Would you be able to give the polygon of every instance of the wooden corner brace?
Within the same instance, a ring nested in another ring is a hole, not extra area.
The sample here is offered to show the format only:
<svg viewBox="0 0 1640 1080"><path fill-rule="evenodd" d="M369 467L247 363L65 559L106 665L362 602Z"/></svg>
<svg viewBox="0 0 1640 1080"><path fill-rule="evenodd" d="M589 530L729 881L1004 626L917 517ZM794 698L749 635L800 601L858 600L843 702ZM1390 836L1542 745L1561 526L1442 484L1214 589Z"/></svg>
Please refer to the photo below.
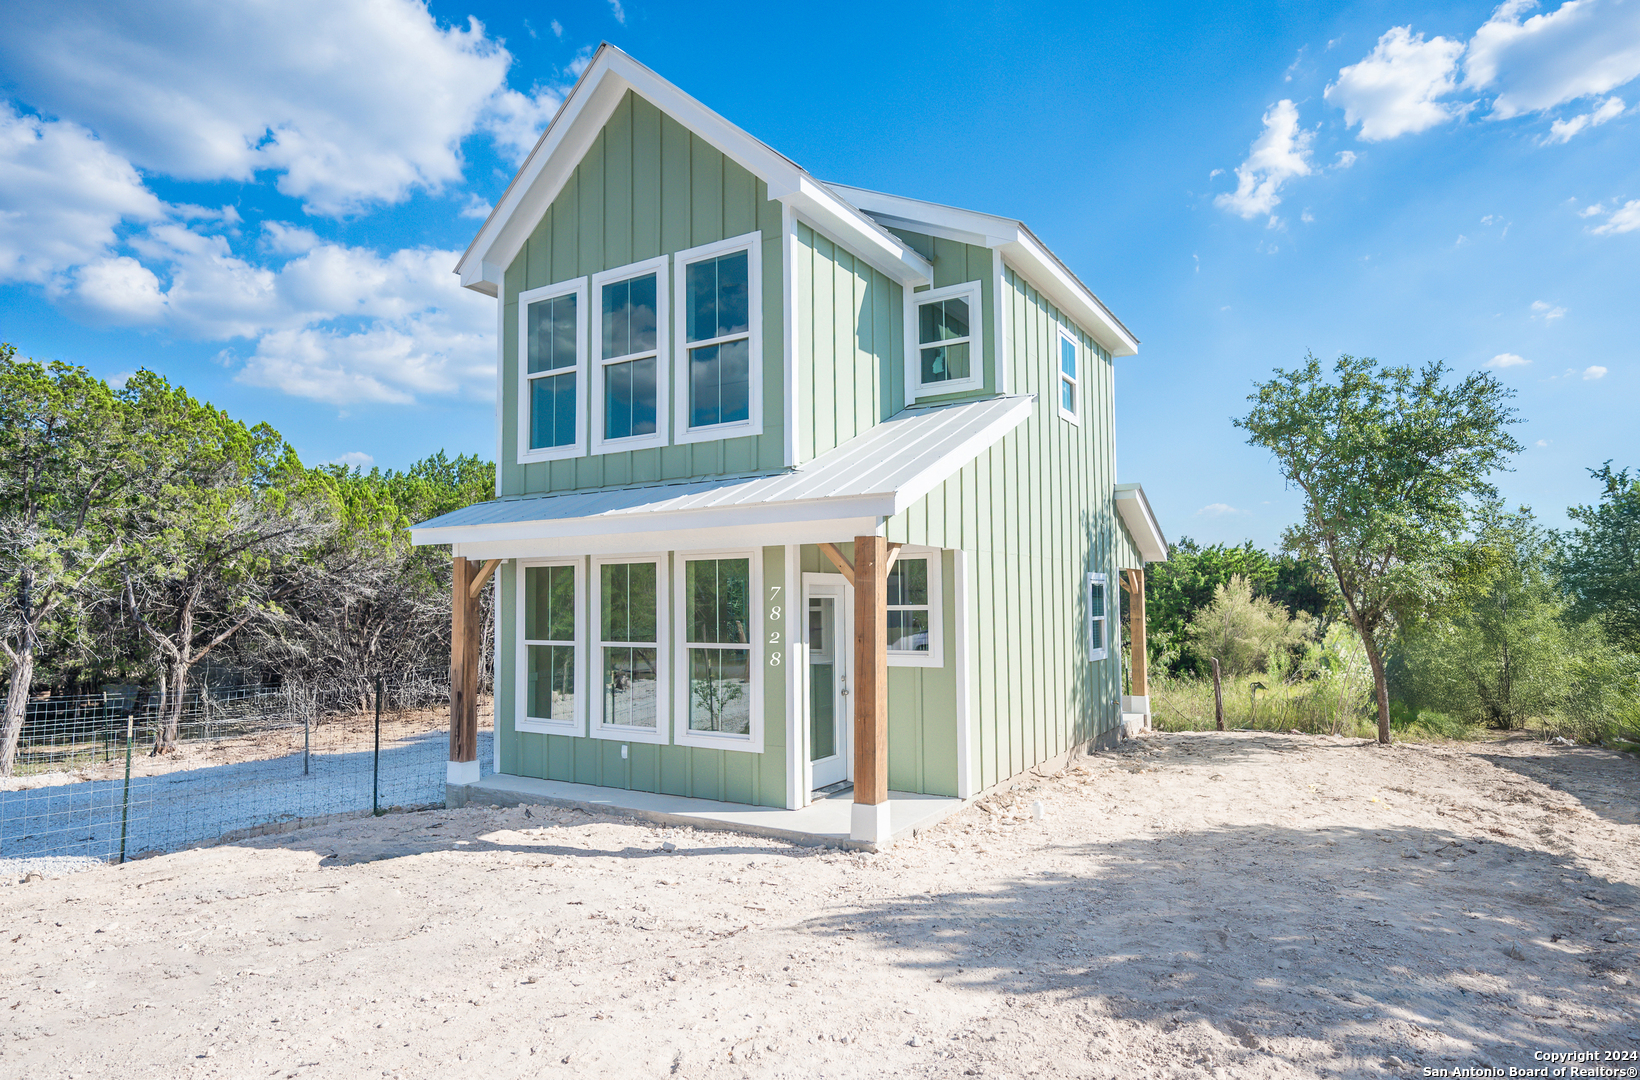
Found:
<svg viewBox="0 0 1640 1080"><path fill-rule="evenodd" d="M821 551L853 587L856 582L854 566L849 563L835 545L823 542L817 545ZM903 545L899 543L888 543L886 547L888 553L886 563L883 570L885 574L892 569L899 556Z"/></svg>

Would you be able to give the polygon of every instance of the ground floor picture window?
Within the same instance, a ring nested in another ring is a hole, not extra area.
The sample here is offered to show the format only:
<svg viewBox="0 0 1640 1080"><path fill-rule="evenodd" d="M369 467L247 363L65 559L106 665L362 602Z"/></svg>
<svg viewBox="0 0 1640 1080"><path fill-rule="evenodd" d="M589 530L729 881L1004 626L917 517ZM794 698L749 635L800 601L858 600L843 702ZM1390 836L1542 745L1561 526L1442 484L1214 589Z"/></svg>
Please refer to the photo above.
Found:
<svg viewBox="0 0 1640 1080"><path fill-rule="evenodd" d="M750 736L751 732L751 608L752 604L750 562L747 558L686 560L684 590L687 666L687 718L690 731Z"/></svg>
<svg viewBox="0 0 1640 1080"><path fill-rule="evenodd" d="M576 654L575 567L568 565L526 567L524 571L524 636L526 676L526 716L540 720L571 721L577 718Z"/></svg>
<svg viewBox="0 0 1640 1080"><path fill-rule="evenodd" d="M659 562L652 561L629 563L605 563L598 567L599 660L601 671L600 722L605 725L658 731L662 714L659 631Z"/></svg>

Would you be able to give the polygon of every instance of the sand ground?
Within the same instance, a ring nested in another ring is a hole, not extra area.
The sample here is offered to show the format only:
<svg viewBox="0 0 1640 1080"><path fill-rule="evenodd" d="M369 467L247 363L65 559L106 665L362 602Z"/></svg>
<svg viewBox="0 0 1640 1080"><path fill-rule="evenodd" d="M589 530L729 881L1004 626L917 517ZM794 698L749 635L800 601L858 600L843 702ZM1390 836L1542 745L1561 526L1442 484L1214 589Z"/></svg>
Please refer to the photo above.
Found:
<svg viewBox="0 0 1640 1080"><path fill-rule="evenodd" d="M391 815L0 888L0 1077L1144 1077L1414 1076L1467 1065L1533 1067L1533 1053L1613 1053L1618 1060L1585 1062L1629 1074L1640 1051L1640 761L1611 752L1523 741L1385 749L1350 739L1246 733L1149 735L988 800L884 854L868 855L544 809L471 809Z"/></svg>

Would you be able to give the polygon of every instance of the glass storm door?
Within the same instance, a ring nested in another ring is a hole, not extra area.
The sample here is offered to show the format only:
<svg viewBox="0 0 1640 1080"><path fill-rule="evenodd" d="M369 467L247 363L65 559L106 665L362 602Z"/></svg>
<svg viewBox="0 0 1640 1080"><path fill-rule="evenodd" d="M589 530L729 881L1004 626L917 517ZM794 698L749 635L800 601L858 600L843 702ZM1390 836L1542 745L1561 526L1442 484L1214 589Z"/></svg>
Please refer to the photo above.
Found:
<svg viewBox="0 0 1640 1080"><path fill-rule="evenodd" d="M808 664L809 748L813 789L818 789L847 780L849 776L849 737L852 724L849 682L850 637L846 632L847 610L844 586L810 584L806 591L806 635Z"/></svg>

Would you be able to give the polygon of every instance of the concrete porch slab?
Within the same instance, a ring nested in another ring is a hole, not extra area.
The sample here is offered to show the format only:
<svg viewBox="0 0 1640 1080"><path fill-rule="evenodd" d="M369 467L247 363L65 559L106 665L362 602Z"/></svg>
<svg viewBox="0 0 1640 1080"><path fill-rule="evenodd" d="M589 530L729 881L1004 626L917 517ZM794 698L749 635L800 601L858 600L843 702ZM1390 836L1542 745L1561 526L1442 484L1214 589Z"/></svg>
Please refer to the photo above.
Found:
<svg viewBox="0 0 1640 1080"><path fill-rule="evenodd" d="M861 850L876 850L888 846L850 839L852 800L847 797L824 798L796 811L493 773L471 784L447 784L446 805L453 808L473 804L517 805L538 804L619 813L658 823L740 833ZM939 822L966 805L960 799L891 791L889 795L890 844Z"/></svg>

